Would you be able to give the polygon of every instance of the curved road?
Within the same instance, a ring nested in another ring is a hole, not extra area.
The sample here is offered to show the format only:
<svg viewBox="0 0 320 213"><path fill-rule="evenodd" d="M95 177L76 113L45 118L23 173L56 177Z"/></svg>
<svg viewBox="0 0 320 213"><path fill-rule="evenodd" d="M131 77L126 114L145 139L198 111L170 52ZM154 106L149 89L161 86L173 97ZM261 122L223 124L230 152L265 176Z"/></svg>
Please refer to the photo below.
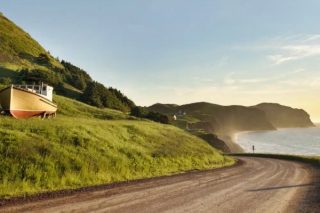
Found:
<svg viewBox="0 0 320 213"><path fill-rule="evenodd" d="M119 185L108 189L103 188L90 191L81 192L58 198L30 202L17 205L10 205L2 207L1 212L81 212L184 212L305 212L316 212L320 210L319 190L319 186L317 182L319 171L310 166L304 164L293 162L280 160L260 158L241 157L241 164L232 168L222 169L200 172L193 172L172 176L139 181Z"/></svg>

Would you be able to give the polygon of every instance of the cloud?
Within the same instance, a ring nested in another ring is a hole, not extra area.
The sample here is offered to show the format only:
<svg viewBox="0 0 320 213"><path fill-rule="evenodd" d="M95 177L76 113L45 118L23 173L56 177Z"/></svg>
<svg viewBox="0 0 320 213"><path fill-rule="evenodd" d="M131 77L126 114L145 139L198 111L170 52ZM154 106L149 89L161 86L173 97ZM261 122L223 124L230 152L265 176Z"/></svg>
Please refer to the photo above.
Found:
<svg viewBox="0 0 320 213"><path fill-rule="evenodd" d="M299 69L294 70L289 73L290 74L296 74L304 72L305 72L307 71L303 68L299 68Z"/></svg>
<svg viewBox="0 0 320 213"><path fill-rule="evenodd" d="M255 83L259 83L268 81L268 79L258 78L251 78L246 79L239 79L238 82L241 83L246 84Z"/></svg>
<svg viewBox="0 0 320 213"><path fill-rule="evenodd" d="M284 46L279 48L282 52L281 54L269 55L268 58L275 64L280 64L291 61L298 60L309 57L318 56L320 56L320 44L318 45L296 45Z"/></svg>
<svg viewBox="0 0 320 213"><path fill-rule="evenodd" d="M233 77L234 75L233 71L232 73L227 74L223 82L224 82L224 84L228 85L232 85L236 83L236 81Z"/></svg>
<svg viewBox="0 0 320 213"><path fill-rule="evenodd" d="M242 46L236 46L233 48L244 50L257 52L266 53L266 57L268 61L271 61L273 65L279 65L281 64L295 61L312 57L320 56L320 34L297 34L299 35L282 36L278 36L271 38L265 38L255 42Z"/></svg>
<svg viewBox="0 0 320 213"><path fill-rule="evenodd" d="M225 85L229 85L229 86L233 85L246 84L253 84L265 82L270 80L267 78L236 78L234 72L231 72L226 75L223 82Z"/></svg>
<svg viewBox="0 0 320 213"><path fill-rule="evenodd" d="M275 65L281 64L285 62L295 60L299 58L291 56L287 56L279 54L277 55L269 55L268 58L269 59L274 63L272 64L277 64Z"/></svg>
<svg viewBox="0 0 320 213"><path fill-rule="evenodd" d="M262 46L266 49L270 49L274 53L267 56L268 59L272 61L273 64L277 65L292 61L304 59L309 57L320 56L320 34L310 34L308 35L301 35L286 37L279 37L270 40L269 44L265 44Z"/></svg>
<svg viewBox="0 0 320 213"><path fill-rule="evenodd" d="M244 76L243 74L232 72L226 74L223 83L216 87L218 91L222 91L226 90L229 91L236 90L238 95L245 94L268 95L277 94L294 94L297 92L304 92L308 93L311 91L320 90L320 76L316 74L318 71L309 71L303 68L298 68L291 71L284 72L280 72L271 74L270 73L266 74Z"/></svg>
<svg viewBox="0 0 320 213"><path fill-rule="evenodd" d="M320 39L320 34L312 34L305 36L304 42L305 41L311 41Z"/></svg>

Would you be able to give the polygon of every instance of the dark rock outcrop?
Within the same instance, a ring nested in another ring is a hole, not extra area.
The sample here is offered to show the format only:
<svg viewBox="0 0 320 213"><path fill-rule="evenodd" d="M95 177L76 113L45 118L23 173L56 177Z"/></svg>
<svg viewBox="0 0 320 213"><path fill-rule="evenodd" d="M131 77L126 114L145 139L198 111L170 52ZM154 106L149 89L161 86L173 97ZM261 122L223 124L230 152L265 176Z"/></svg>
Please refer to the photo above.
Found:
<svg viewBox="0 0 320 213"><path fill-rule="evenodd" d="M215 135L210 133L197 133L196 135L204 140L213 147L222 151L225 153L230 153L230 149L224 141L220 139Z"/></svg>

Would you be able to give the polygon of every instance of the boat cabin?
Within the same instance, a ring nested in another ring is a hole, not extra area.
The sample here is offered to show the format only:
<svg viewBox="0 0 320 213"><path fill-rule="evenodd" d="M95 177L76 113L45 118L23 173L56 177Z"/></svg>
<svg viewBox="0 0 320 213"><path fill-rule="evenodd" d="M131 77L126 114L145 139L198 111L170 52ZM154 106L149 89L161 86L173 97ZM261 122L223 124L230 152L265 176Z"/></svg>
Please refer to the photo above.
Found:
<svg viewBox="0 0 320 213"><path fill-rule="evenodd" d="M50 86L46 84L42 84L40 85L13 85L14 87L24 89L34 93L38 94L47 99L51 101L52 101L53 97L53 87Z"/></svg>

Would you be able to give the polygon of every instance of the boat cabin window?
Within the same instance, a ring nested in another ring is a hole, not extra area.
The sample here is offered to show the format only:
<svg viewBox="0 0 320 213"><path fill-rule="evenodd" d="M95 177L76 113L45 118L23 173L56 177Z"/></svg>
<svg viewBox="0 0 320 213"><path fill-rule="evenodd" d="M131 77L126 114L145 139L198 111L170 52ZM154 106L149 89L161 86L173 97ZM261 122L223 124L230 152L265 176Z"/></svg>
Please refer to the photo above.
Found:
<svg viewBox="0 0 320 213"><path fill-rule="evenodd" d="M34 85L12 85L14 86L23 89L39 94L44 97L51 101L52 101L53 87L52 87L48 85L38 85L32 84Z"/></svg>

